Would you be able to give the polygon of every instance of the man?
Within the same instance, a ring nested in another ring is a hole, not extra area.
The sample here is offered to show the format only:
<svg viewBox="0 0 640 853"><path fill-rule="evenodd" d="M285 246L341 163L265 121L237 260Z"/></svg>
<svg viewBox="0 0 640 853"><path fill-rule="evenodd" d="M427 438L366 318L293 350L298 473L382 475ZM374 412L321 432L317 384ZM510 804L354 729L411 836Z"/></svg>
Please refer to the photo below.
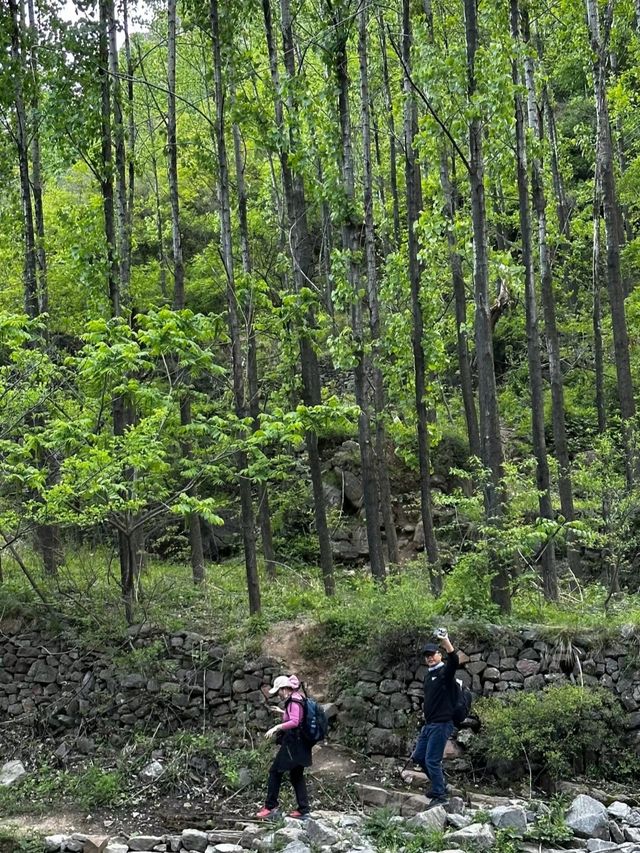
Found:
<svg viewBox="0 0 640 853"><path fill-rule="evenodd" d="M454 729L453 716L455 701L455 674L459 664L459 659L445 629L441 628L436 631L434 635L447 653L446 664L442 659L442 655L439 646L434 643L427 643L422 650L427 670L424 679L424 699L423 708L425 723L421 730L411 758L422 767L430 781L431 786L426 795L432 799L429 808L447 802L445 780L442 766L442 762L445 746Z"/></svg>

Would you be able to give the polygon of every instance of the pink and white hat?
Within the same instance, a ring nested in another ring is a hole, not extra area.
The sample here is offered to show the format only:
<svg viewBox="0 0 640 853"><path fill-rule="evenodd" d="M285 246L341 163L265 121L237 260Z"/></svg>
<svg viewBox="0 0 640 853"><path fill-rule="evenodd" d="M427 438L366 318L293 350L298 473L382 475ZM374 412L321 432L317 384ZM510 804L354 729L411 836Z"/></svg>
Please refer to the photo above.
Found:
<svg viewBox="0 0 640 853"><path fill-rule="evenodd" d="M286 676L278 676L274 681L273 686L269 691L269 695L275 695L281 688L286 687L295 690L300 686L300 682L296 675Z"/></svg>

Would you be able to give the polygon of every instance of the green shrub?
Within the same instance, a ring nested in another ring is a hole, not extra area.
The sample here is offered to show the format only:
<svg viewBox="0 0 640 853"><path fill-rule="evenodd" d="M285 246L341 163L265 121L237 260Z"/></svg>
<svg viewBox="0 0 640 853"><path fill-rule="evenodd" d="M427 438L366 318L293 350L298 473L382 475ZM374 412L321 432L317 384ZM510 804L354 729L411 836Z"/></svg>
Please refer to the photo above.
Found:
<svg viewBox="0 0 640 853"><path fill-rule="evenodd" d="M95 765L91 765L86 770L68 779L68 791L83 808L90 809L98 807L107 807L116 805L123 800L125 788L125 781L123 775L117 770L105 770Z"/></svg>
<svg viewBox="0 0 640 853"><path fill-rule="evenodd" d="M446 844L443 831L410 827L403 821L397 819L391 809L382 808L377 810L367 817L364 827L365 834L374 840L376 849L388 853L396 853L401 850L405 853L421 853L426 850L431 851L438 851L446 849Z"/></svg>
<svg viewBox="0 0 640 853"><path fill-rule="evenodd" d="M542 804L533 826L529 827L526 836L529 839L548 847L556 847L573 837L573 832L566 823L565 816L565 802L563 798L556 796L551 799L548 804Z"/></svg>
<svg viewBox="0 0 640 853"><path fill-rule="evenodd" d="M592 760L595 773L604 775L617 754L621 754L622 710L612 695L600 688L585 688L568 685L547 687L543 692L522 691L504 696L481 699L473 706L482 723L482 734L474 740L472 748L476 758L492 761L506 760L524 763L530 770L534 782L543 772L554 780L571 773L575 757Z"/></svg>

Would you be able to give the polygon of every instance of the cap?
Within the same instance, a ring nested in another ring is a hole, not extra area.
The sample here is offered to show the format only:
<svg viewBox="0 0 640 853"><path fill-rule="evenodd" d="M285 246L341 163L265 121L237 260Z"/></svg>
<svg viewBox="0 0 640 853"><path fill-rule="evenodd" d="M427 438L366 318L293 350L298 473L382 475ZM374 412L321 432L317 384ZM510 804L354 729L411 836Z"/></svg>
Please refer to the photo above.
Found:
<svg viewBox="0 0 640 853"><path fill-rule="evenodd" d="M436 653L441 651L439 646L433 643L427 643L422 649L422 654L424 655Z"/></svg>
<svg viewBox="0 0 640 853"><path fill-rule="evenodd" d="M272 687L269 691L269 695L275 695L281 688L286 687L294 689L299 685L298 679L294 678L296 683L292 683L293 679L286 675L284 676L279 676L275 679Z"/></svg>

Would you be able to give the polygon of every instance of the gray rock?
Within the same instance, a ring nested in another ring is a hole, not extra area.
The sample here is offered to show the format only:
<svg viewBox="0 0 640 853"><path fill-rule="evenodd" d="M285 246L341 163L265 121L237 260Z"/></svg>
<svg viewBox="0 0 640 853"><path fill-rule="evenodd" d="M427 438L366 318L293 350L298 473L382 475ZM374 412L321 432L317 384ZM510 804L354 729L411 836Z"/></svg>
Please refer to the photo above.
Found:
<svg viewBox="0 0 640 853"><path fill-rule="evenodd" d="M575 798L566 817L566 822L576 835L583 838L597 838L608 841L609 837L608 816L606 808L602 803L587 795L582 794Z"/></svg>
<svg viewBox="0 0 640 853"><path fill-rule="evenodd" d="M367 753L380 754L387 756L398 756L403 754L405 747L403 742L400 736L386 729L374 728L369 731L367 739Z"/></svg>
<svg viewBox="0 0 640 853"><path fill-rule="evenodd" d="M287 844L296 841L306 841L308 837L305 831L298 820L298 826L286 826L280 829L275 832L275 839L278 844Z"/></svg>
<svg viewBox="0 0 640 853"><path fill-rule="evenodd" d="M617 824L615 820L609 820L609 828L611 840L617 844L623 843L625 839L624 833L621 827Z"/></svg>
<svg viewBox="0 0 640 853"><path fill-rule="evenodd" d="M157 845L164 843L164 837L142 836L131 836L128 840L129 849L133 851L150 851ZM204 851L205 847L201 849Z"/></svg>
<svg viewBox="0 0 640 853"><path fill-rule="evenodd" d="M473 823L473 819L471 816L454 813L449 813L447 819L448 824L452 826L457 829L461 829L468 826Z"/></svg>
<svg viewBox="0 0 640 853"><path fill-rule="evenodd" d="M165 769L161 762L157 760L153 760L146 765L140 772L138 778L144 783L151 783L159 779L163 774Z"/></svg>
<svg viewBox="0 0 640 853"><path fill-rule="evenodd" d="M626 823L633 827L640 827L640 809L635 808L630 810L630 811L624 819Z"/></svg>
<svg viewBox="0 0 640 853"><path fill-rule="evenodd" d="M592 839L588 839L586 848L589 853L599 853L606 850L618 849L618 845L613 842L594 838Z"/></svg>
<svg viewBox="0 0 640 853"><path fill-rule="evenodd" d="M407 821L408 826L423 829L430 829L442 831L445 827L447 822L447 814L445 810L442 806L436 806L433 808L425 811L419 812Z"/></svg>
<svg viewBox="0 0 640 853"><path fill-rule="evenodd" d="M28 775L26 770L22 762L18 760L13 760L4 764L0 769L0 786L7 787L20 782Z"/></svg>
<svg viewBox="0 0 640 853"><path fill-rule="evenodd" d="M491 821L496 828L501 829L510 828L519 835L523 835L526 831L527 825L526 813L524 807L513 805L507 806L497 806L490 811Z"/></svg>
<svg viewBox="0 0 640 853"><path fill-rule="evenodd" d="M282 849L281 853L311 853L311 848L301 841L293 841Z"/></svg>
<svg viewBox="0 0 640 853"><path fill-rule="evenodd" d="M116 843L109 843L105 849L104 853L128 853L129 849L128 845L125 843L114 842Z"/></svg>
<svg viewBox="0 0 640 853"><path fill-rule="evenodd" d="M489 849L495 844L495 834L491 826L487 824L473 823L468 826L454 832L445 834L445 841L454 845L466 846L470 844L481 849Z"/></svg>
<svg viewBox="0 0 640 853"><path fill-rule="evenodd" d="M208 845L208 838L207 833L197 829L188 828L183 830L181 838L183 848L188 851L197 851L197 853L204 853Z"/></svg>
<svg viewBox="0 0 640 853"><path fill-rule="evenodd" d="M242 853L243 849L239 844L227 843L220 843L213 846L213 850L217 853Z"/></svg>
<svg viewBox="0 0 640 853"><path fill-rule="evenodd" d="M640 829L631 827L624 826L623 829L624 836L626 841L636 843L640 843Z"/></svg>
<svg viewBox="0 0 640 853"><path fill-rule="evenodd" d="M67 836L59 834L44 837L44 849L45 853L58 853L67 839Z"/></svg>
<svg viewBox="0 0 640 853"><path fill-rule="evenodd" d="M626 820L631 811L630 806L626 803L619 801L613 801L607 808L608 814L612 817L619 820Z"/></svg>
<svg viewBox="0 0 640 853"><path fill-rule="evenodd" d="M327 822L314 818L310 818L305 823L305 830L311 843L314 845L324 846L322 845L330 846L339 841L339 836L335 829Z"/></svg>

